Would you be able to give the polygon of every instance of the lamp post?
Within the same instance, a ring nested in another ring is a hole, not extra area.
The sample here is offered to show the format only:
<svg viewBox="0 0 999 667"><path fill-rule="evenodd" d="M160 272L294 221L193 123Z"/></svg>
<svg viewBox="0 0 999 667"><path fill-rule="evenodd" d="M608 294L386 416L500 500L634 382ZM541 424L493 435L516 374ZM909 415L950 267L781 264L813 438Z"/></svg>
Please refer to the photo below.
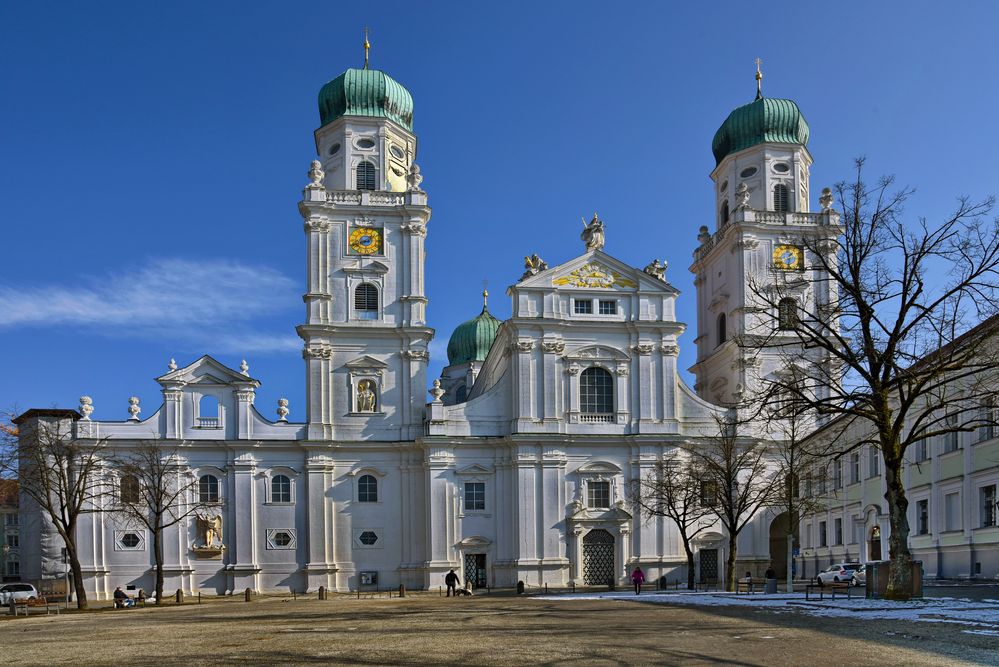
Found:
<svg viewBox="0 0 999 667"><path fill-rule="evenodd" d="M71 601L70 588L70 575L69 564L68 549L65 547L62 548L62 554L65 567L65 596L67 604Z"/></svg>

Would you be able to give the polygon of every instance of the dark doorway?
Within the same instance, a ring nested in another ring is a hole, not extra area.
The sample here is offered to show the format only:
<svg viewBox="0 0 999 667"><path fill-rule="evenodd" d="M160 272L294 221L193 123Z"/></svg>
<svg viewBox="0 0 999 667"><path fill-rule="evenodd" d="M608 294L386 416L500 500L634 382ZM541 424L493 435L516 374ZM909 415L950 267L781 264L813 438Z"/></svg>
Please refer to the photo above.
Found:
<svg viewBox="0 0 999 667"><path fill-rule="evenodd" d="M588 532L583 538L583 568L584 584L589 585L606 585L614 579L614 560L615 541L613 536L605 530L597 529Z"/></svg>
<svg viewBox="0 0 999 667"><path fill-rule="evenodd" d="M470 583L472 588L479 589L487 586L486 561L486 554L466 554L464 558L465 570L464 574L466 582Z"/></svg>
<svg viewBox="0 0 999 667"><path fill-rule="evenodd" d="M700 579L701 583L718 582L718 549L702 549L699 551L700 561Z"/></svg>
<svg viewBox="0 0 999 667"><path fill-rule="evenodd" d="M785 512L774 518L770 526L769 535L769 552L771 565L776 572L778 579L786 579L787 567L787 544L788 520L789 514ZM794 542L797 543L797 520L793 524L794 534Z"/></svg>
<svg viewBox="0 0 999 667"><path fill-rule="evenodd" d="M875 526L871 531L868 552L868 561L880 561L882 558L881 531L879 526Z"/></svg>

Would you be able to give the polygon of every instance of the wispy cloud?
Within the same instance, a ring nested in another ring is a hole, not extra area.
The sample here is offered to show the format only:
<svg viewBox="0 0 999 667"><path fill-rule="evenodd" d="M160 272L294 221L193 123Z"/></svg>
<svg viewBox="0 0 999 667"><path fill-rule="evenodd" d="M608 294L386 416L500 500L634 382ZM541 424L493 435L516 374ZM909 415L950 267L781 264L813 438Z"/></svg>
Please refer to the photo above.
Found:
<svg viewBox="0 0 999 667"><path fill-rule="evenodd" d="M231 260L210 260L163 259L150 261L138 268L79 278L75 286L0 286L0 329L58 324L85 328L106 336L139 336L222 352L268 352L296 349L302 345L296 335L269 332L271 326L261 321L292 308L299 303L295 281L271 268L245 265Z"/></svg>

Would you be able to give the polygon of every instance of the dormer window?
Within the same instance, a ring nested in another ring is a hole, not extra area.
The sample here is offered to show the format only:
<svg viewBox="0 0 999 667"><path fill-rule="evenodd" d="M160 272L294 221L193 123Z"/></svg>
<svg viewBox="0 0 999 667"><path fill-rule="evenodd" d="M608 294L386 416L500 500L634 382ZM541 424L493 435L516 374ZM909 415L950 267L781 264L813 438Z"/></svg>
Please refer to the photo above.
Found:
<svg viewBox="0 0 999 667"><path fill-rule="evenodd" d="M356 190L376 190L376 174L374 164L368 161L362 161L357 165L356 172Z"/></svg>

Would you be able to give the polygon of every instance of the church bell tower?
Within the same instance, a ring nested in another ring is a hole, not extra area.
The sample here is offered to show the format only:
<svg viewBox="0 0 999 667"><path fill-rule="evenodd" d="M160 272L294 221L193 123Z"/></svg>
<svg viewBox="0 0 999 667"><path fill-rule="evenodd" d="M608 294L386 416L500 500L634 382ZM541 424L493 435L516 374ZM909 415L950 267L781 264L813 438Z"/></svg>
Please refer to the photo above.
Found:
<svg viewBox="0 0 999 667"><path fill-rule="evenodd" d="M413 100L407 89L383 72L368 68L366 39L364 69L349 69L322 87L319 96L320 126L314 133L317 152L300 205L308 247L308 290L304 296L307 320L296 329L304 342L303 354L307 371L308 435L309 440L412 440L422 433L429 342L434 332L426 326L424 284L424 241L431 212L416 161L417 140L413 130Z"/></svg>

